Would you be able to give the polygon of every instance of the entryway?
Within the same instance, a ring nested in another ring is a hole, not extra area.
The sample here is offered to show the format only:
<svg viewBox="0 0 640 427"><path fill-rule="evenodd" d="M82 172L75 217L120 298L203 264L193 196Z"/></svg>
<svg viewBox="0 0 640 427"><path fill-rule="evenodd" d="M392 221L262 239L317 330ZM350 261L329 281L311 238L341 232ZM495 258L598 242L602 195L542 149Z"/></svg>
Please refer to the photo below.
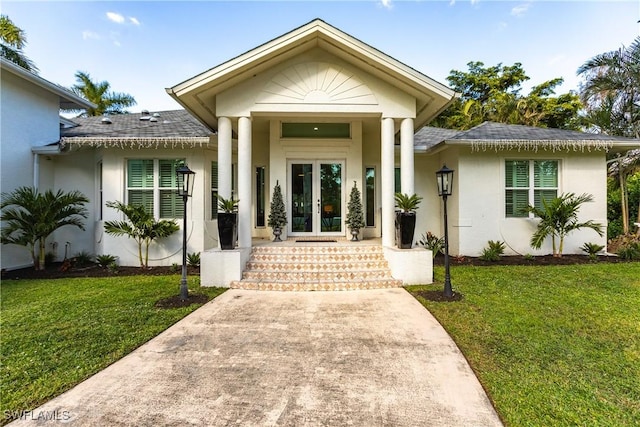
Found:
<svg viewBox="0 0 640 427"><path fill-rule="evenodd" d="M344 160L296 160L288 162L288 173L289 205L287 209L289 216L289 236L344 236Z"/></svg>

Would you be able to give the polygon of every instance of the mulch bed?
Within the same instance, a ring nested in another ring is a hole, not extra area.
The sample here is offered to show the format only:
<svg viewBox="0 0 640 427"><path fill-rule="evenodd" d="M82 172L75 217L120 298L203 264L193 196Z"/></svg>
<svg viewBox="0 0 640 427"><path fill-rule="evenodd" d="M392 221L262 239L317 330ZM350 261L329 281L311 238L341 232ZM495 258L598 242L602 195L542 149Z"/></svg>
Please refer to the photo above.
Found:
<svg viewBox="0 0 640 427"><path fill-rule="evenodd" d="M154 276L161 276L175 274L181 275L181 268L176 269L170 266L156 266L148 268L119 266L116 271L94 265L78 267L74 267L65 271L62 267L62 263L54 263L43 270L37 271L30 267L16 270L6 271L2 271L2 280L17 279L54 279L78 277L112 277L141 275ZM187 272L188 276L199 275L199 268L195 267L188 267Z"/></svg>

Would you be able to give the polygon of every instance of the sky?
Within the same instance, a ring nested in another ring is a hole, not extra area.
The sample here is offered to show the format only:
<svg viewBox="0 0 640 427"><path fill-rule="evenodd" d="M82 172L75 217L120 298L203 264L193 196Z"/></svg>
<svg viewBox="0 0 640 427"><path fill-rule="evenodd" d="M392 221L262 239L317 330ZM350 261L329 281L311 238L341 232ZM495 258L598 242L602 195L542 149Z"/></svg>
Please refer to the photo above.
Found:
<svg viewBox="0 0 640 427"><path fill-rule="evenodd" d="M42 2L1 0L0 10L27 34L27 45L23 52L39 67L41 77L65 87L74 85L76 71L88 72L94 81L109 81L112 91L132 94L138 103L129 112L170 110L181 108L165 90L318 18L444 84L451 70L467 71L469 61L481 61L487 66L521 64L530 79L523 88L525 95L532 86L560 76L566 81L556 92L563 93L579 88L580 79L576 74L578 67L595 55L630 45L640 34L640 0L608 1L583 0L579 1L416 0L294 1L120 1L110 2L88 1L54 1Z"/></svg>

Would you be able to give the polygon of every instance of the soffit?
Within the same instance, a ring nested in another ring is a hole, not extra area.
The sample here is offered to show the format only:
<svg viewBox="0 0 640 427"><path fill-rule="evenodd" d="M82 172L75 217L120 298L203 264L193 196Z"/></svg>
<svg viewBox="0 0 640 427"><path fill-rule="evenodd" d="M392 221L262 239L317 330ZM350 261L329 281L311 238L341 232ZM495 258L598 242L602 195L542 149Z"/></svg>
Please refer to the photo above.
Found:
<svg viewBox="0 0 640 427"><path fill-rule="evenodd" d="M406 92L415 98L417 115L414 128L419 128L449 105L456 93L438 82L320 20L315 20L303 26L177 85L167 89L168 93L201 121L212 129L216 129L217 125L215 106L216 95L245 80L253 78L268 69L314 48L319 48Z"/></svg>

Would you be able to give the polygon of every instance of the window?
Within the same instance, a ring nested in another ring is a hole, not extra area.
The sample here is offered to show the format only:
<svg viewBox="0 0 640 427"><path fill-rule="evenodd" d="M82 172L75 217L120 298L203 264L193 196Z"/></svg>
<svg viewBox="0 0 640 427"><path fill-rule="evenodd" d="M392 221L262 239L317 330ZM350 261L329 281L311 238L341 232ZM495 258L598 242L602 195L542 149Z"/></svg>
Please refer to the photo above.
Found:
<svg viewBox="0 0 640 427"><path fill-rule="evenodd" d="M394 170L394 192L397 193L401 192L401 170L399 167L395 167Z"/></svg>
<svg viewBox="0 0 640 427"><path fill-rule="evenodd" d="M350 139L350 123L310 123L286 122L282 124L282 138L305 138Z"/></svg>
<svg viewBox="0 0 640 427"><path fill-rule="evenodd" d="M368 227L375 227L375 167L367 167L365 170L365 225Z"/></svg>
<svg viewBox="0 0 640 427"><path fill-rule="evenodd" d="M528 205L532 205L538 208L543 208L543 200L549 201L557 196L558 188L558 160L537 160L533 161L525 160L507 160L505 163L505 213L507 217L527 217L530 215L523 209Z"/></svg>
<svg viewBox="0 0 640 427"><path fill-rule="evenodd" d="M256 217L255 221L256 227L264 227L265 225L265 166L257 166L256 169L256 203L255 210Z"/></svg>
<svg viewBox="0 0 640 427"><path fill-rule="evenodd" d="M183 218L183 205L182 200L178 195L176 169L184 163L184 159L128 159L127 164L127 204L144 206L146 211L152 214L157 218Z"/></svg>
<svg viewBox="0 0 640 427"><path fill-rule="evenodd" d="M103 164L101 160L98 164L98 198L99 202L98 211L98 220L103 220L103 207L104 203L103 194Z"/></svg>

